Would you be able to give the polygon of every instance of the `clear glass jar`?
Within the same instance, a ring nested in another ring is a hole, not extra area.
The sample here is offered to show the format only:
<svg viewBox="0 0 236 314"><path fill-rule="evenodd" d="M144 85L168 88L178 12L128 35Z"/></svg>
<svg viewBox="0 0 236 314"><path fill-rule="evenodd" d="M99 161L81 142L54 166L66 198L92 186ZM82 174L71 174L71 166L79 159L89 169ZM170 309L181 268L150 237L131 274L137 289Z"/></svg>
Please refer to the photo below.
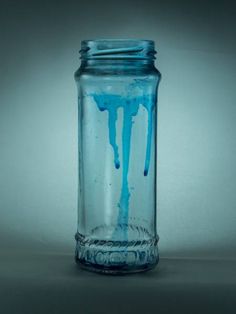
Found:
<svg viewBox="0 0 236 314"><path fill-rule="evenodd" d="M152 268L158 263L158 237L156 229L156 150L157 104L157 90L161 75L154 65L155 53L153 40L101 40L81 41L81 65L75 74L75 79L78 87L79 137L79 175L78 208L78 227L76 235L76 260L82 267L93 271L116 274L144 271Z"/></svg>

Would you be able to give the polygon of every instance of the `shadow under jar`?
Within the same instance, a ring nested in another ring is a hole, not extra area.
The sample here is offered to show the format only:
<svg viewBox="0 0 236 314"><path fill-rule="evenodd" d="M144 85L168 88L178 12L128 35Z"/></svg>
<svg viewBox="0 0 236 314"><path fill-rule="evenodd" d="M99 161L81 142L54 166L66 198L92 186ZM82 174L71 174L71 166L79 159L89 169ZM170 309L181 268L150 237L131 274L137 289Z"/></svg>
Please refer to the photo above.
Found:
<svg viewBox="0 0 236 314"><path fill-rule="evenodd" d="M88 270L111 274L121 274L145 271L153 268L158 262L158 237L156 229L156 167L157 101L157 91L161 75L154 65L155 53L154 42L150 40L125 40L102 39L81 41L81 65L74 75L78 88L78 112L79 126L78 130L79 156L78 222L76 240L76 260L80 266Z"/></svg>

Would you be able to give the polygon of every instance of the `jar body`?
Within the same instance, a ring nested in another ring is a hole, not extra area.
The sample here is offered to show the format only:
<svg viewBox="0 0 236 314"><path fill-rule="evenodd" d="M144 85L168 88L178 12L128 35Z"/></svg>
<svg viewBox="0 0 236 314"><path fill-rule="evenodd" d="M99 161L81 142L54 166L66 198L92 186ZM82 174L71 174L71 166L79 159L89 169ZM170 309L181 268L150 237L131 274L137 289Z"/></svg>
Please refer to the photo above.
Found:
<svg viewBox="0 0 236 314"><path fill-rule="evenodd" d="M86 269L99 272L116 274L142 271L153 268L158 263L158 250L157 246L158 238L156 228L156 150L157 106L157 91L160 75L153 65L147 64L140 61L102 60L83 63L75 75L78 87L79 137L79 178L78 213L78 227L76 235L76 259L79 264Z"/></svg>

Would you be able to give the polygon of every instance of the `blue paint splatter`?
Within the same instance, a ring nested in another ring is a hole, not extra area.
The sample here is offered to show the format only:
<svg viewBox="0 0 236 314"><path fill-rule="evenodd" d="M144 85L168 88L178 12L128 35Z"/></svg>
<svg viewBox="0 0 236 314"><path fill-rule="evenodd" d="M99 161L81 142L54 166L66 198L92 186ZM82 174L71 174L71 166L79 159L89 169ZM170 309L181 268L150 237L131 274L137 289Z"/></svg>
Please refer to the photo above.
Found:
<svg viewBox="0 0 236 314"><path fill-rule="evenodd" d="M116 143L116 130L117 112L119 108L123 108L123 119L122 142L122 184L120 198L118 203L119 211L117 223L125 228L128 224L129 206L130 190L129 192L128 176L130 156L130 151L133 117L137 115L140 105L143 105L147 111L148 115L147 138L145 163L144 168L144 176L147 176L149 168L151 152L152 124L153 126L153 110L156 100L155 95L151 94L135 97L121 97L120 95L100 93L102 94L91 94L100 111L108 110L108 118L109 140L114 152L114 163L117 170L120 166L118 147Z"/></svg>

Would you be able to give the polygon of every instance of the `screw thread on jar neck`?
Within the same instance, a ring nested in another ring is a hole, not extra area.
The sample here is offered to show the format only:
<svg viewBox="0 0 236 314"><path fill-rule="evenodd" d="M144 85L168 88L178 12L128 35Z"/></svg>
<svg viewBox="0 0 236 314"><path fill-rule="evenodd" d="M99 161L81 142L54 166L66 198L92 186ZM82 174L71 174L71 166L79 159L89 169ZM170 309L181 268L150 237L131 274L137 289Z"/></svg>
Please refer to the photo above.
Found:
<svg viewBox="0 0 236 314"><path fill-rule="evenodd" d="M154 62L156 53L154 45L154 41L150 40L118 39L100 39L98 40L85 40L81 42L81 48L80 52L82 61L89 60L120 60L139 61Z"/></svg>

